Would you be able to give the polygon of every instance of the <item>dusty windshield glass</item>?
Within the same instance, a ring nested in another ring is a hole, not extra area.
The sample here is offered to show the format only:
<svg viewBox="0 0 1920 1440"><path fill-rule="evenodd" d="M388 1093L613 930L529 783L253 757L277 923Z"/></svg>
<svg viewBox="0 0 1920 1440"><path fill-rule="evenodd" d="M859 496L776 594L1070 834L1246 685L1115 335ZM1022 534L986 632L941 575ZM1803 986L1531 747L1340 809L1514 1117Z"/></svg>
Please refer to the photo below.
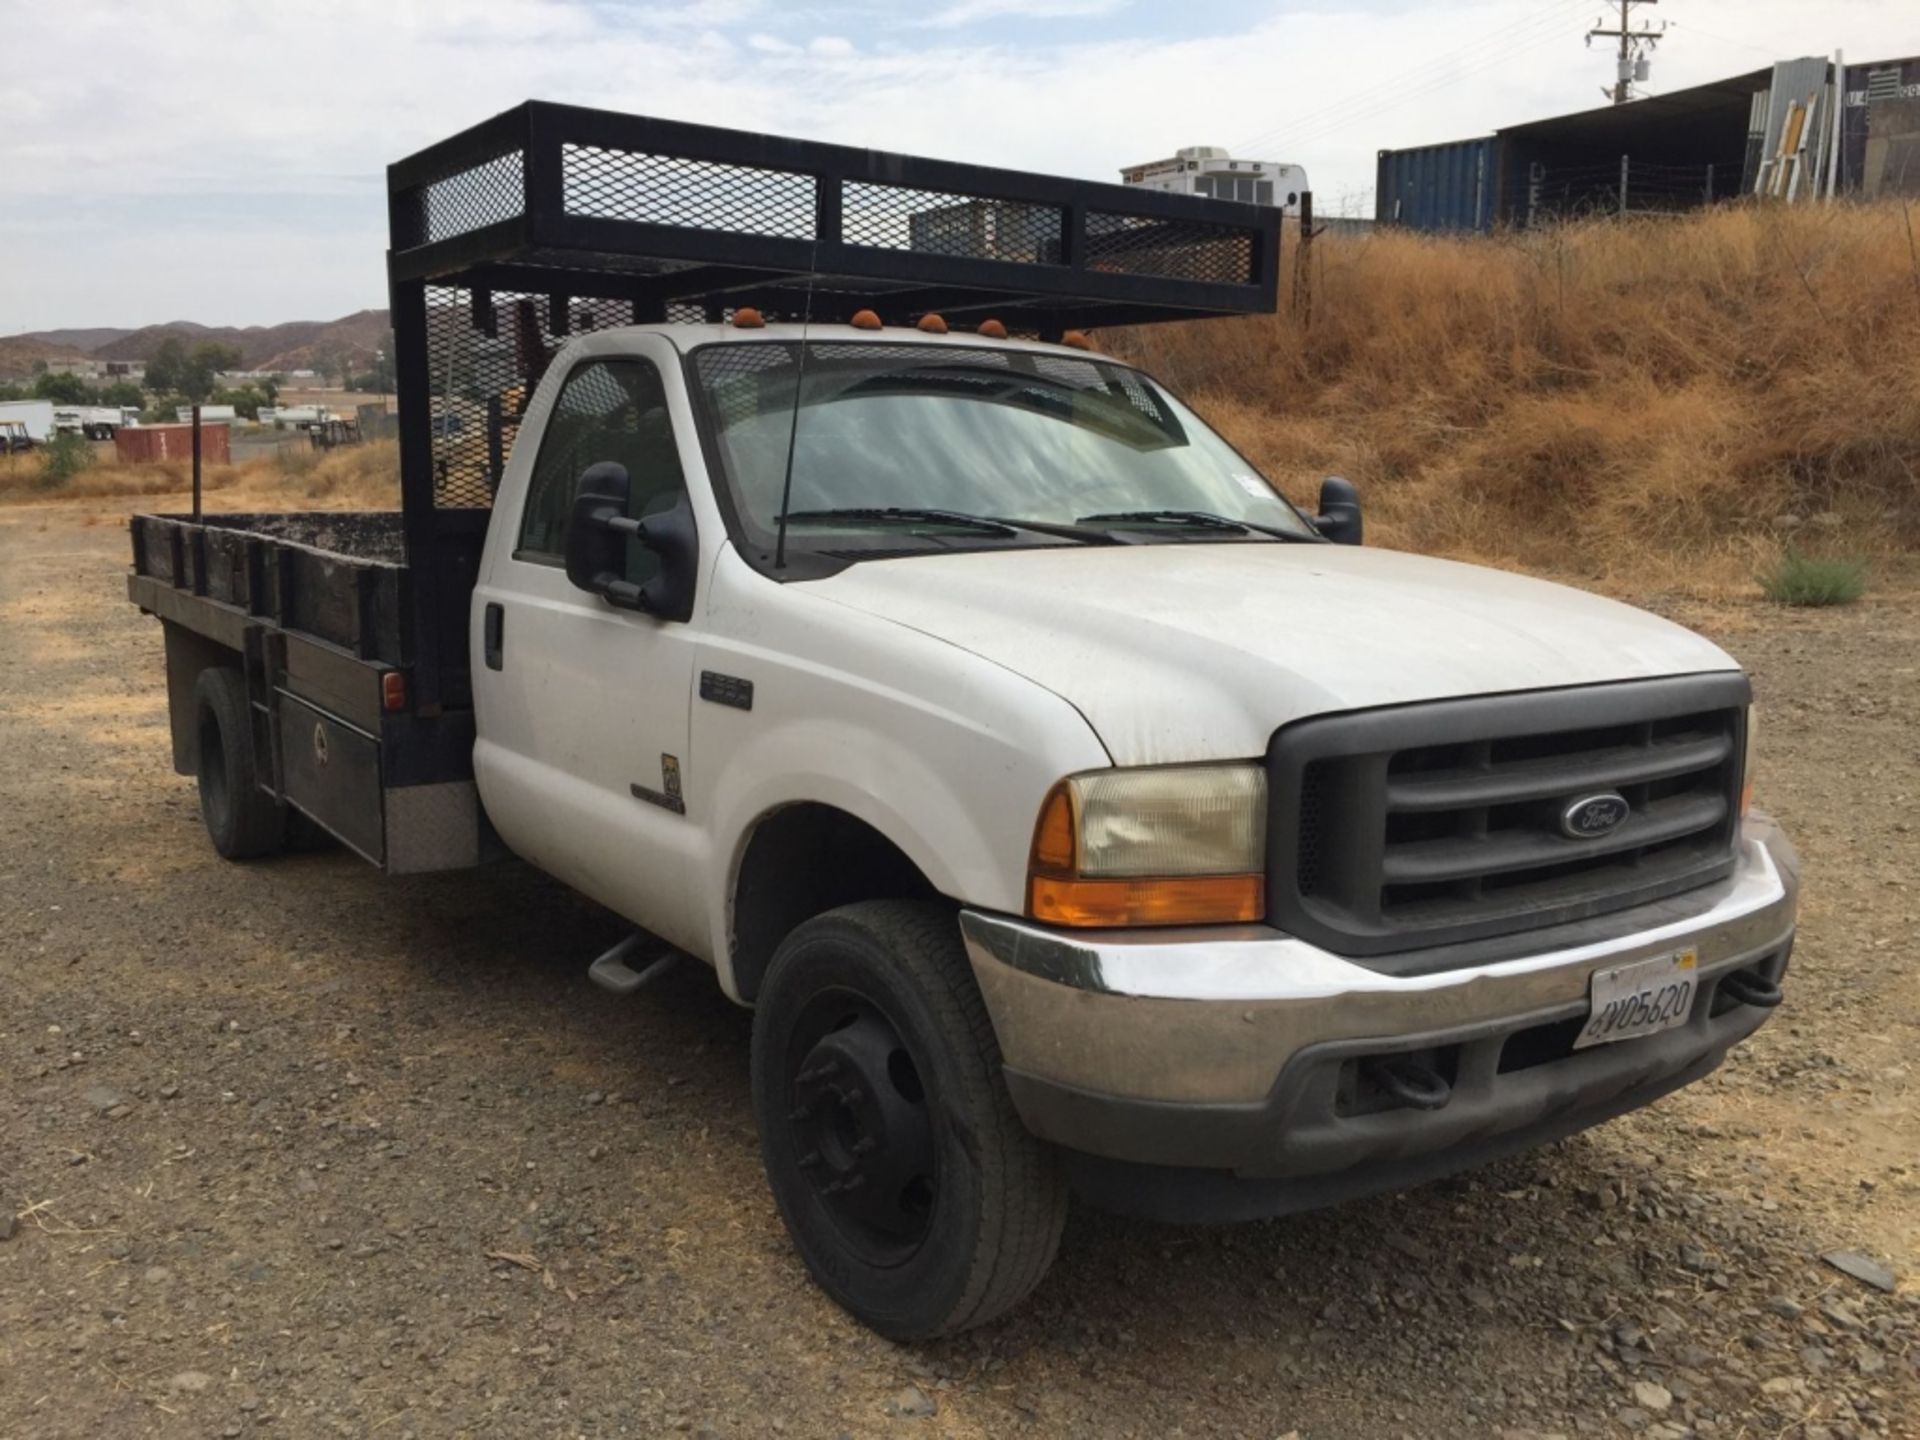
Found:
<svg viewBox="0 0 1920 1440"><path fill-rule="evenodd" d="M766 544L778 521L790 436L793 441L792 515L799 516L787 543L843 545L848 534L882 526L893 532L926 533L944 529L929 513L1100 530L1127 529L1130 539L1271 538L1264 530L1307 539L1314 532L1250 465L1190 411L1138 372L1111 362L1000 349L870 342L811 342L795 420L798 344L753 342L710 345L693 352L693 375L714 430L725 482L752 540ZM942 543L1062 543L1061 537L1026 531L996 536L950 519ZM1198 514L1240 524L1207 527L1145 519L1149 515Z"/></svg>

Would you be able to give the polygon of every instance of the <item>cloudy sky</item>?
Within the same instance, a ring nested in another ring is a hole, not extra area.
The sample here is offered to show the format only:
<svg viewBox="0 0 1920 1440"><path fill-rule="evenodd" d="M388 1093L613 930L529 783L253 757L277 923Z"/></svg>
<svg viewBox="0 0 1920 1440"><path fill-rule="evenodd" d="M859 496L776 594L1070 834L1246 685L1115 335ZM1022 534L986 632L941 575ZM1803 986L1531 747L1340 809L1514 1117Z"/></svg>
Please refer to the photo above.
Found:
<svg viewBox="0 0 1920 1440"><path fill-rule="evenodd" d="M529 96L1091 178L1196 142L1307 166L1320 209L1370 214L1375 151L1482 134L1494 126L1597 105L1613 61L1582 41L1603 0L954 0L352 0L130 3L1 1L7 62L0 112L0 335L58 326L143 324L179 318L229 325L328 317L384 303L384 164ZM1658 92L1841 46L1856 60L1920 54L1920 4L1905 0L1664 0L1637 13L1669 22L1649 87Z"/></svg>

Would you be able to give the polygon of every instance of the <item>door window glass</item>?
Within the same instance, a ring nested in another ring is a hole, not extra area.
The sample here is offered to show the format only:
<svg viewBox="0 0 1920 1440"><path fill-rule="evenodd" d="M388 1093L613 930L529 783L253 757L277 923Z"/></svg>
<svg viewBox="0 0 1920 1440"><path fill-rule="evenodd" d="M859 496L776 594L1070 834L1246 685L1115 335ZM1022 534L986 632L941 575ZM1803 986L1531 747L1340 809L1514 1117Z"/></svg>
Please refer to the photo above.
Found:
<svg viewBox="0 0 1920 1440"><path fill-rule="evenodd" d="M566 381L549 418L529 484L516 556L559 559L564 555L566 531L582 473L593 464L609 460L625 466L631 487L627 514L637 518L667 508L685 487L661 377L653 363L633 357L588 362L577 367ZM657 562L651 551L631 541L628 550L628 578L639 582L651 577Z"/></svg>

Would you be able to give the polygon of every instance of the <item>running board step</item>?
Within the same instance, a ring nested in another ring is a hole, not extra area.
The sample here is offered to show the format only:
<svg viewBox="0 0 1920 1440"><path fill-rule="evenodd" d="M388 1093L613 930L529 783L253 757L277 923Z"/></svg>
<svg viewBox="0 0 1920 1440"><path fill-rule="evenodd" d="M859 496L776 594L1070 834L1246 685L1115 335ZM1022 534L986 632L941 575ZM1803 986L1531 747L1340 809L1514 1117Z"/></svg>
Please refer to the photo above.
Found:
<svg viewBox="0 0 1920 1440"><path fill-rule="evenodd" d="M614 994L627 995L660 978L674 967L679 958L679 952L669 949L636 972L628 963L650 937L641 932L636 932L620 942L593 961L588 970L589 979L598 986Z"/></svg>

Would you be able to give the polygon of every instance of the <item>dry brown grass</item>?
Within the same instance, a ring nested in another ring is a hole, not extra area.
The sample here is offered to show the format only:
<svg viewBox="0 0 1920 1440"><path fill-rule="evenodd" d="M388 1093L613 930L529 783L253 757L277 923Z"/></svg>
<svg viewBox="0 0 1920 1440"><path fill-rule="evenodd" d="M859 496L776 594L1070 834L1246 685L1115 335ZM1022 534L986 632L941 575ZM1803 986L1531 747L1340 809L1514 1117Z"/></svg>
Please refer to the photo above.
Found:
<svg viewBox="0 0 1920 1440"><path fill-rule="evenodd" d="M1579 577L1602 586L1715 594L1750 587L1755 569L1793 532L1804 547L1886 557L1920 540L1920 278L1901 206L1726 208L1674 220L1600 221L1508 237L1449 239L1394 232L1316 240L1312 325L1286 315L1116 332L1107 340L1184 393L1296 499L1311 504L1321 475L1343 473L1364 489L1370 535L1382 543Z"/></svg>
<svg viewBox="0 0 1920 1440"><path fill-rule="evenodd" d="M203 469L202 488L207 507L220 510L387 509L399 507L398 442L387 440L322 452L290 447L275 454ZM48 486L38 452L0 459L0 503L38 503L177 496L191 492L191 467L183 462L127 464L105 457L57 486Z"/></svg>

